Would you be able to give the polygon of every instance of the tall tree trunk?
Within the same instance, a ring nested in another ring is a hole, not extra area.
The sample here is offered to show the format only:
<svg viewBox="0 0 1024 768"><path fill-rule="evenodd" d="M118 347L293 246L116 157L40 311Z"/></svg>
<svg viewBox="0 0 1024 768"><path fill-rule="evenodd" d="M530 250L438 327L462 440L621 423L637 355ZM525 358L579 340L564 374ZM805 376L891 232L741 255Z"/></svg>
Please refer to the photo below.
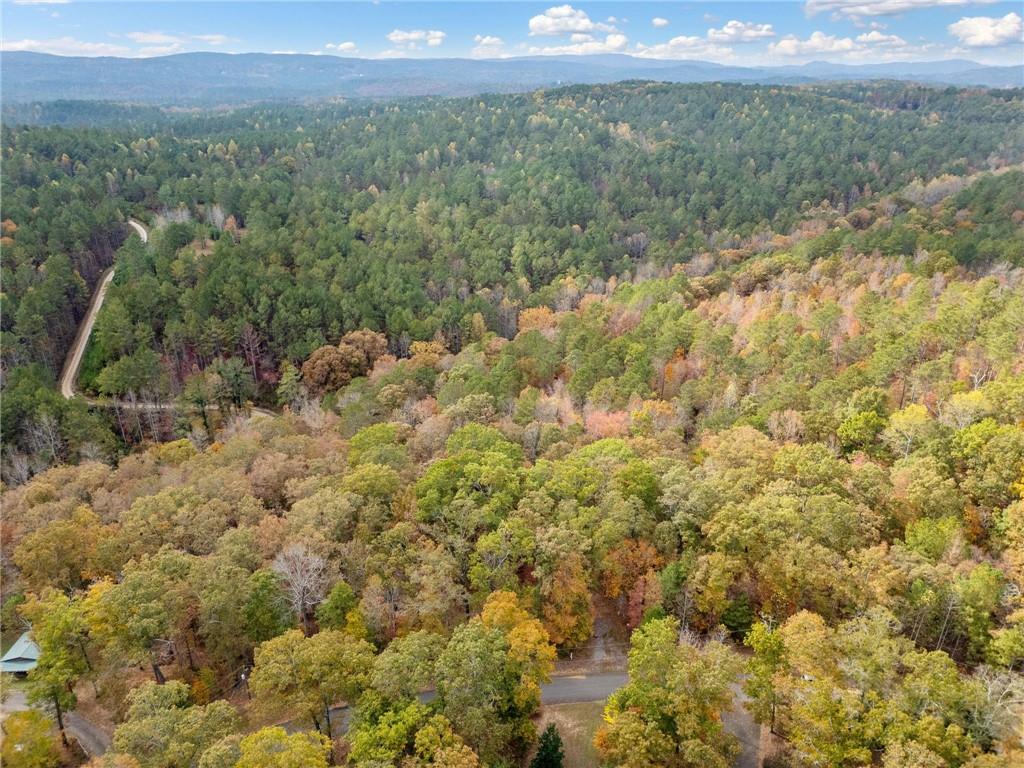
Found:
<svg viewBox="0 0 1024 768"><path fill-rule="evenodd" d="M79 638L78 641L79 647L83 657L85 663L88 670L92 672L92 668L90 660L88 656L84 642L83 638Z"/></svg>
<svg viewBox="0 0 1024 768"><path fill-rule="evenodd" d="M53 698L56 717L63 745L66 747L70 746L66 735L62 709L60 703L59 696L55 694Z"/></svg>
<svg viewBox="0 0 1024 768"><path fill-rule="evenodd" d="M325 703L324 708L324 713L326 733L327 737L331 737L332 733L332 727L330 711L330 704Z"/></svg>
<svg viewBox="0 0 1024 768"><path fill-rule="evenodd" d="M129 441L128 441L122 416L122 411L119 404L114 407L117 420L118 426L123 442L127 445Z"/></svg>
<svg viewBox="0 0 1024 768"><path fill-rule="evenodd" d="M324 712L326 733L325 734L330 741L330 745L328 758L331 765L335 765L336 764L333 740L332 728L330 712L330 703L325 701L324 708Z"/></svg>
<svg viewBox="0 0 1024 768"><path fill-rule="evenodd" d="M194 672L197 670L193 658L190 644L187 635L182 636L186 646L186 652L189 664L190 670Z"/></svg>

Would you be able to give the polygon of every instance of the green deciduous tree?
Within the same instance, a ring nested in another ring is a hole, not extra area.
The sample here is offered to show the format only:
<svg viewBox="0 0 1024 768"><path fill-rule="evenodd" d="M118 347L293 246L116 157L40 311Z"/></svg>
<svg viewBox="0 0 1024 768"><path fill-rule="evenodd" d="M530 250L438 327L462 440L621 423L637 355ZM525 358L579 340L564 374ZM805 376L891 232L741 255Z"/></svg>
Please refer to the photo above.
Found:
<svg viewBox="0 0 1024 768"><path fill-rule="evenodd" d="M264 568L253 573L249 578L249 594L243 609L244 631L253 644L258 644L278 636L294 624L294 620L288 608L285 596L281 588L278 574Z"/></svg>
<svg viewBox="0 0 1024 768"><path fill-rule="evenodd" d="M539 704L541 684L552 672L555 652L542 625L522 608L514 594L507 592L495 592L488 599L480 616L457 628L438 659L436 668L438 695L442 711L462 737L487 761L509 752L521 752L533 739L533 726L529 719Z"/></svg>
<svg viewBox="0 0 1024 768"><path fill-rule="evenodd" d="M633 633L629 655L629 683L611 696L605 709L605 721L595 738L595 744L608 764L618 766L728 766L738 750L735 740L722 726L721 713L731 706L733 685L739 671L739 662L730 650L718 643L711 642L699 647L688 642L680 642L678 621L672 618L650 620Z"/></svg>
<svg viewBox="0 0 1024 768"><path fill-rule="evenodd" d="M10 768L56 768L61 762L58 746L52 733L52 722L40 712L32 710L12 713L6 717L3 726L3 740L0 746L0 760Z"/></svg>
<svg viewBox="0 0 1024 768"><path fill-rule="evenodd" d="M435 682L435 665L445 645L445 639L437 634L421 630L395 639L374 660L371 682L372 688L388 700L397 702L412 699L419 693L433 686Z"/></svg>
<svg viewBox="0 0 1024 768"><path fill-rule="evenodd" d="M753 656L748 663L748 677L744 685L745 690L751 700L750 710L757 721L768 725L774 733L778 700L775 677L785 664L785 646L782 638L777 629L759 621L754 624L744 639L744 645L752 649Z"/></svg>
<svg viewBox="0 0 1024 768"><path fill-rule="evenodd" d="M234 768L325 768L329 765L330 741L320 733L299 732L290 734L280 727L266 727L243 738L239 745L240 755Z"/></svg>
<svg viewBox="0 0 1024 768"><path fill-rule="evenodd" d="M162 685L151 682L145 683L129 693L126 718L116 729L113 739L113 750L133 756L143 768L192 768L207 748L239 728L240 720L234 708L224 700L201 706L191 706L188 686L180 681L171 681Z"/></svg>
<svg viewBox="0 0 1024 768"><path fill-rule="evenodd" d="M340 631L323 631L306 638L300 630L291 630L261 644L255 651L255 664L250 680L252 693L261 706L269 712L299 714L312 720L317 730L329 736L331 732L331 708L343 702L355 702L368 684L374 657L373 647L367 642Z"/></svg>

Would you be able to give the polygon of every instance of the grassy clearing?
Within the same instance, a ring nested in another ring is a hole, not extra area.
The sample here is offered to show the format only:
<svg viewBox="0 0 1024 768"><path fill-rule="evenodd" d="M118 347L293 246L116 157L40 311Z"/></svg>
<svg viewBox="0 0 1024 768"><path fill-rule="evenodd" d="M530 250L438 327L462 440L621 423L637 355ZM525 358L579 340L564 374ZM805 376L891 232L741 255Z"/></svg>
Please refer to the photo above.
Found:
<svg viewBox="0 0 1024 768"><path fill-rule="evenodd" d="M602 721L604 702L596 702L552 705L543 707L537 722L538 732L542 732L549 723L555 723L563 741L565 757L565 768L592 768L599 764L599 758L593 746L593 738Z"/></svg>

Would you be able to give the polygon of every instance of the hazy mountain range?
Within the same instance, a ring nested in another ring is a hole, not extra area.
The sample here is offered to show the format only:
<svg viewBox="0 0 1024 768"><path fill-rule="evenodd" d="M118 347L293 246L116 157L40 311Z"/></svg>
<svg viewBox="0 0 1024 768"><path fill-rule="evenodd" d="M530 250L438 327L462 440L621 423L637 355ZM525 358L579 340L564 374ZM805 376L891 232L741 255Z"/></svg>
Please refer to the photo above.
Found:
<svg viewBox="0 0 1024 768"><path fill-rule="evenodd" d="M189 53L153 58L65 57L29 52L0 53L5 103L11 104L72 99L189 106L235 104L264 100L431 95L467 95L484 92L509 92L576 83L612 82L630 79L681 82L719 81L794 84L833 80L901 79L939 85L1024 87L1024 66L989 67L967 60L856 65L816 62L793 66L743 67L696 61L654 60L621 55L530 57L490 60L444 59L363 59L313 55Z"/></svg>

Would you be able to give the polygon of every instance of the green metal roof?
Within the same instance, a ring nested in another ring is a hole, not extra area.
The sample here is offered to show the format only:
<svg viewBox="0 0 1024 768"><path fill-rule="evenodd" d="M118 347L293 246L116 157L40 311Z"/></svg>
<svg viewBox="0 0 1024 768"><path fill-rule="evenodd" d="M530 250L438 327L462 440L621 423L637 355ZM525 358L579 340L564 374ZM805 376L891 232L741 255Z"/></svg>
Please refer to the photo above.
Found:
<svg viewBox="0 0 1024 768"><path fill-rule="evenodd" d="M27 672L34 668L37 664L40 652L38 646L31 638L29 632L24 632L0 660L0 671L9 673L22 672Z"/></svg>

